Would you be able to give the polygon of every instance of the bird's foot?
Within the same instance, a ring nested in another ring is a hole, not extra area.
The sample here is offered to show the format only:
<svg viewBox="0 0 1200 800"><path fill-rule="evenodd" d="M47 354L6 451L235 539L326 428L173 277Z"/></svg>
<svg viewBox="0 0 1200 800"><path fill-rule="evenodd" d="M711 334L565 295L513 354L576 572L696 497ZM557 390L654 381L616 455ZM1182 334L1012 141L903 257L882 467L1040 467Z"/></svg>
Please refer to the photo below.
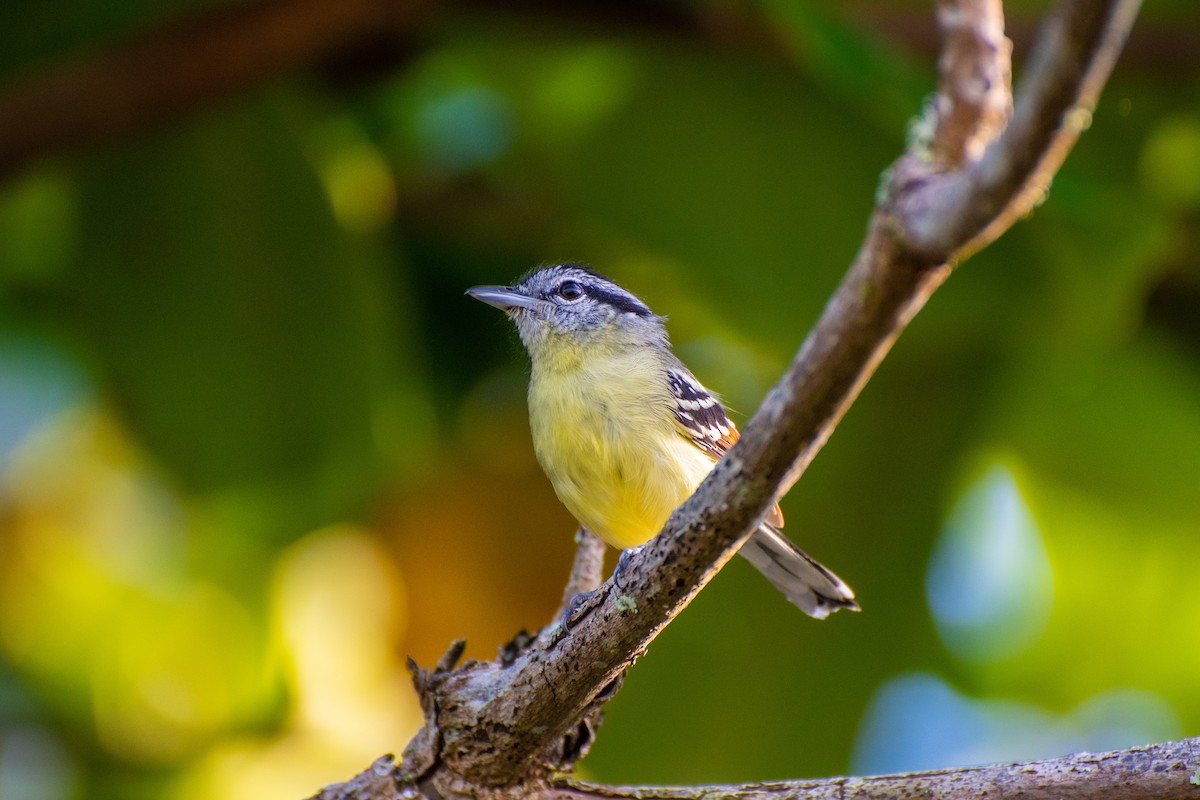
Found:
<svg viewBox="0 0 1200 800"><path fill-rule="evenodd" d="M622 573L627 569L629 560L645 546L644 544L622 550L619 554L613 574L613 581L615 588L622 591L621 577Z"/></svg>

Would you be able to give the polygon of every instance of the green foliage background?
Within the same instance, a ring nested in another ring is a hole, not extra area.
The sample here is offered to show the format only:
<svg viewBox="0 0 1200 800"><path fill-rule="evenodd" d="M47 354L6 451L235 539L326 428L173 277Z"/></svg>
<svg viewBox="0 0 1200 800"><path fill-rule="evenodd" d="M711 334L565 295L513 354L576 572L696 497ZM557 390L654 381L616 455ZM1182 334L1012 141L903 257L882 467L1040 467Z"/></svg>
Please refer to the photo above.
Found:
<svg viewBox="0 0 1200 800"><path fill-rule="evenodd" d="M678 352L744 419L787 362L854 254L881 170L902 150L904 126L933 86L931 58L892 39L876 17L925 18L923 5L766 1L715 9L757 21L773 44L733 45L566 13L447 11L410 61L351 80L324 69L304 70L116 143L36 164L0 186L0 798L300 797L403 745L420 721L401 666L406 653L428 665L459 635L483 658L518 630L548 621L570 561L572 524L534 464L524 417L524 356L503 318L461 296L469 285L504 282L538 263L580 259L608 273L667 315ZM1041 756L1200 732L1200 538L1200 80L1147 59L1120 66L1088 130L1037 213L961 269L915 321L784 507L791 535L855 586L865 611L815 624L794 610L743 564L732 564L632 670L584 767L590 777L611 782L726 782ZM0 6L0 83L211 2L12 3ZM1148 3L1143 36L1200 26L1189 1ZM965 607L988 577L998 586L973 621L933 615L928 599L950 574L949 607ZM1010 16L1031 21L1042 4L1009 3ZM885 710L889 690L929 689ZM682 17L715 12L698 3L668 5Z"/></svg>

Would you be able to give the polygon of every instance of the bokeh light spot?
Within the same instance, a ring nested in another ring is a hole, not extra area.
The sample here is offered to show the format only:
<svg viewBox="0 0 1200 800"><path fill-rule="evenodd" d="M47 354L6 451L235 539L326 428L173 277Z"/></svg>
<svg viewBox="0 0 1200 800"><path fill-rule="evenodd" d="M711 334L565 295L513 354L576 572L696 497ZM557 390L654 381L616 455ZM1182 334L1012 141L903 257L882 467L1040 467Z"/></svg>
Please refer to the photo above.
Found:
<svg viewBox="0 0 1200 800"><path fill-rule="evenodd" d="M970 660L987 660L1010 654L1031 641L1043 629L1053 598L1052 572L1040 532L1009 470L999 466L991 468L977 483L969 488L952 510L932 553L926 584L928 600L938 630L950 651Z"/></svg>
<svg viewBox="0 0 1200 800"><path fill-rule="evenodd" d="M438 168L453 172L464 171L486 165L501 156L510 146L514 127L512 111L503 96L493 89L483 86L468 86L450 92L430 100L417 109L415 122L418 144L428 162Z"/></svg>
<svg viewBox="0 0 1200 800"><path fill-rule="evenodd" d="M88 389L82 370L65 355L45 343L0 331L0 413L0 470L4 466L15 449L27 436L71 405L81 401Z"/></svg>
<svg viewBox="0 0 1200 800"><path fill-rule="evenodd" d="M1193 208L1200 204L1200 118L1180 116L1168 119L1162 123L1151 133L1141 154L1139 168L1142 181L1148 191L1169 206L1177 208Z"/></svg>
<svg viewBox="0 0 1200 800"><path fill-rule="evenodd" d="M62 800L76 796L77 787L77 770L64 745L50 732L39 727L27 726L17 726L9 728L0 728L0 797L4 800Z"/></svg>
<svg viewBox="0 0 1200 800"><path fill-rule="evenodd" d="M288 548L280 560L276 580L275 603L284 644L291 657L298 727L324 735L339 752L369 752L372 747L401 745L420 715L404 676L405 671L390 643L403 636L407 616L403 582L393 561L370 531L344 524L317 531Z"/></svg>
<svg viewBox="0 0 1200 800"><path fill-rule="evenodd" d="M76 245L76 199L70 182L63 176L52 171L39 170L0 189L0 286L11 280L36 280L58 275L70 264Z"/></svg>
<svg viewBox="0 0 1200 800"><path fill-rule="evenodd" d="M1157 695L1139 690L1115 690L1094 696L1069 713L1060 716L1028 703L999 699L975 699L964 695L937 676L913 672L890 679L879 688L867 709L857 738L852 764L853 774L878 774L1046 758L1082 751L1104 751L1175 738L1182 727L1174 710Z"/></svg>
<svg viewBox="0 0 1200 800"><path fill-rule="evenodd" d="M628 97L634 82L634 72L630 56L618 48L608 44L597 44L578 48L566 54L553 66L545 71L544 78L535 95L542 132L553 132L566 139L581 135L599 123Z"/></svg>
<svg viewBox="0 0 1200 800"><path fill-rule="evenodd" d="M397 189L392 168L386 157L354 120L344 117L336 117L314 128L308 136L307 151L325 190L334 217L343 228L354 233L369 233L385 226L394 218L397 202Z"/></svg>

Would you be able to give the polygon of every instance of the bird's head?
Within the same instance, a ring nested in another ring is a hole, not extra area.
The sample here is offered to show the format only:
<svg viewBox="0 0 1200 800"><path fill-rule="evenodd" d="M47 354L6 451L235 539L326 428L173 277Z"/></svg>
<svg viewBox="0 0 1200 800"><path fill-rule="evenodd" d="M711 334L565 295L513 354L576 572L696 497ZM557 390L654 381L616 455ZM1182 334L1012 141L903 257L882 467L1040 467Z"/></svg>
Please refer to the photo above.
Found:
<svg viewBox="0 0 1200 800"><path fill-rule="evenodd" d="M662 318L657 316L637 297L601 274L581 265L568 263L534 269L512 286L477 286L466 291L468 295L504 311L513 321L526 348L535 359L546 345L570 342L583 345L621 347L647 344L666 345Z"/></svg>

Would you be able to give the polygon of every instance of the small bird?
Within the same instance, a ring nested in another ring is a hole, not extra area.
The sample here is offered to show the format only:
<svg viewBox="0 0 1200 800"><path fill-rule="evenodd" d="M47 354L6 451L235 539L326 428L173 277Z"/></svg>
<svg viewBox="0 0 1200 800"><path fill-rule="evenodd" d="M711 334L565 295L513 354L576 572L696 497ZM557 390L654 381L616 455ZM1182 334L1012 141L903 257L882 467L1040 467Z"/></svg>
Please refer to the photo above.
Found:
<svg viewBox="0 0 1200 800"><path fill-rule="evenodd" d="M655 315L640 299L601 274L579 264L568 263L534 269L512 286L477 286L466 291L469 296L507 312L533 362L528 398L532 436L536 455L559 498L580 523L615 548L625 549L644 544L662 528L668 517L697 487L739 435L719 400L701 384L671 350L663 318ZM812 617L823 618L840 608L859 609L849 586L780 533L783 517L777 504L739 551L792 602Z"/></svg>

